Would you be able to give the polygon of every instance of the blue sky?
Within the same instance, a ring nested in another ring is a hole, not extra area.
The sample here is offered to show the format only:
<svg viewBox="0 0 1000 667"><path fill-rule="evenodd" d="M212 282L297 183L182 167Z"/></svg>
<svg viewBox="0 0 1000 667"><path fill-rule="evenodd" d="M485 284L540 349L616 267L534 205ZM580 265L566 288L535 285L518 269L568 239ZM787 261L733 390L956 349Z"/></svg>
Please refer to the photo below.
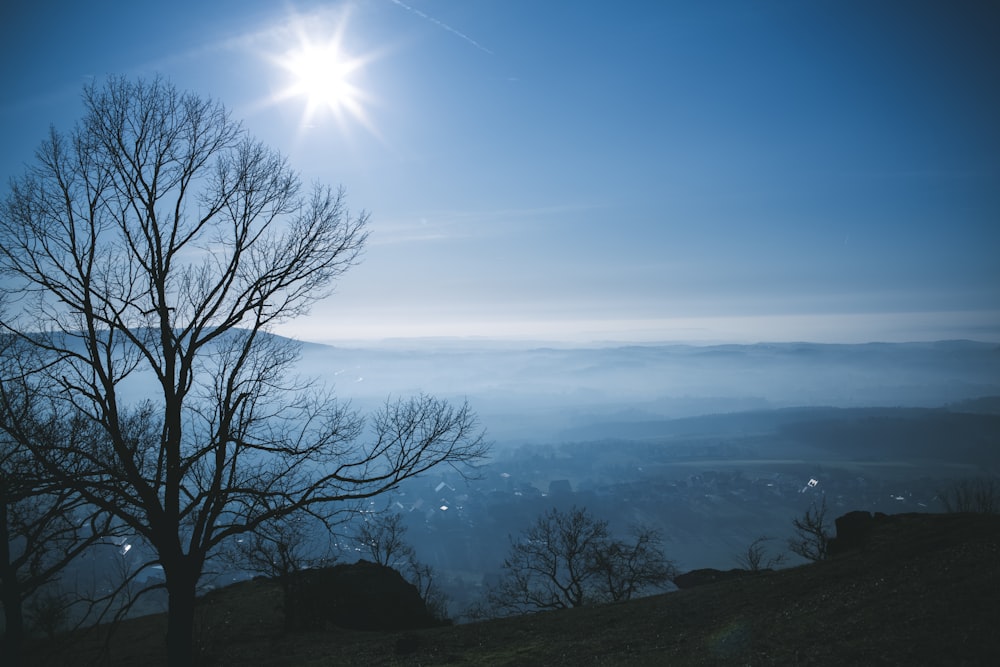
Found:
<svg viewBox="0 0 1000 667"><path fill-rule="evenodd" d="M0 62L5 92L0 101L0 179L18 174L51 124L67 130L81 113L80 90L93 77L166 75L176 86L219 99L260 139L285 153L306 180L345 185L352 208L370 210L372 238L362 263L341 280L336 294L281 332L323 341L414 336L460 336L575 341L889 341L967 338L1000 342L1000 6L993 2L749 1L727 2L572 2L560 0L372 0L349 2L14 2L0 8ZM291 64L305 46L323 47L337 45L345 92L330 105L306 95Z"/></svg>

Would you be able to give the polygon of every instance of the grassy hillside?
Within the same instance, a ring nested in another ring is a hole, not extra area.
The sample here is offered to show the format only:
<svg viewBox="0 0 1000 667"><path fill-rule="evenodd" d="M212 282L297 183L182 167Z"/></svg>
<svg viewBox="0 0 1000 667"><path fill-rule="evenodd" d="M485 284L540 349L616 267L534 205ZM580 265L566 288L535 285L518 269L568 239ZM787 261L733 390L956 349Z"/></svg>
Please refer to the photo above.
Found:
<svg viewBox="0 0 1000 667"><path fill-rule="evenodd" d="M1000 516L964 515L894 515L879 522L869 547L825 562L655 596L631 602L397 634L333 631L283 634L279 592L273 582L245 582L207 596L201 604L199 638L205 665L323 666L328 665L843 665L847 664L1000 665ZM104 665L159 665L164 618L149 617L127 622L112 639ZM78 665L100 648L99 637L91 636L35 648L36 664Z"/></svg>

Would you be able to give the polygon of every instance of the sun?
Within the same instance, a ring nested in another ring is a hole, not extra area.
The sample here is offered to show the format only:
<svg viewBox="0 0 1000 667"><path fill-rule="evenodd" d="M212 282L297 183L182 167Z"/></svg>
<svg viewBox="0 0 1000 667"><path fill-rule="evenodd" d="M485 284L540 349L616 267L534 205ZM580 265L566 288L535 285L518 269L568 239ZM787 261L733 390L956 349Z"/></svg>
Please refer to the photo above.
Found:
<svg viewBox="0 0 1000 667"><path fill-rule="evenodd" d="M313 116L319 112L328 111L338 114L344 111L358 112L361 95L361 91L351 80L351 73L357 69L359 63L355 60L351 60L342 53L337 43L332 42L328 44L304 44L291 51L283 58L281 63L290 77L291 81L286 92L287 97L301 97L305 99L308 115Z"/></svg>
<svg viewBox="0 0 1000 667"><path fill-rule="evenodd" d="M377 135L367 112L371 100L360 83L364 67L373 55L351 55L345 47L346 16L333 25L319 21L311 23L296 16L289 42L284 49L270 56L271 61L276 64L283 80L281 89L269 99L271 103L297 99L303 103L301 129L317 126L327 119L333 118L345 131L351 120L358 123Z"/></svg>

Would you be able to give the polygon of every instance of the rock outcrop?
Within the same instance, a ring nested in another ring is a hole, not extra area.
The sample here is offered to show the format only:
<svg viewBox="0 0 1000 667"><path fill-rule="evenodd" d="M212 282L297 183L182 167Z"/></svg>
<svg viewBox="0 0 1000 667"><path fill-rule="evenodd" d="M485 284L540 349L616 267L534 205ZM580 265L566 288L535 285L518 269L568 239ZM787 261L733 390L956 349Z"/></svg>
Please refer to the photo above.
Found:
<svg viewBox="0 0 1000 667"><path fill-rule="evenodd" d="M302 571L292 576L285 612L287 630L321 629L330 625L343 628L371 631L399 631L429 627L439 624L428 611L415 586L406 581L396 570L360 559L357 563Z"/></svg>
<svg viewBox="0 0 1000 667"><path fill-rule="evenodd" d="M672 579L673 583L680 589L686 589L698 586L750 575L752 573L748 570L736 568L728 570L720 570L712 568L702 568L679 574Z"/></svg>

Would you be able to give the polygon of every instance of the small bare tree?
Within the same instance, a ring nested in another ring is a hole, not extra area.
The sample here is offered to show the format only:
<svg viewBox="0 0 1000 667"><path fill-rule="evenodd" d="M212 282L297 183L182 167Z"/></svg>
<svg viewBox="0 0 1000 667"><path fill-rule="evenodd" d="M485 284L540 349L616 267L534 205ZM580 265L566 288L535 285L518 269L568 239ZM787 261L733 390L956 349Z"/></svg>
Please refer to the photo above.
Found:
<svg viewBox="0 0 1000 667"><path fill-rule="evenodd" d="M595 550L593 564L601 590L599 598L608 601L626 601L646 591L665 587L677 573L676 568L672 562L665 559L663 554L662 539L659 532L647 527L637 526L632 529L631 540L609 540L603 549Z"/></svg>
<svg viewBox="0 0 1000 667"><path fill-rule="evenodd" d="M173 666L191 665L196 588L207 561L228 540L304 510L319 515L337 503L376 496L437 465L474 462L485 453L483 434L472 411L426 396L389 401L367 421L320 388L295 378L296 344L269 333L274 325L305 313L314 302L330 293L335 280L357 262L366 240L367 214L350 215L342 192L318 186L306 192L284 158L252 139L219 103L180 92L161 79L141 81L114 78L84 89L85 117L68 136L53 129L36 153L36 163L13 183L0 211L0 287L19 307L0 321L0 329L32 347L39 357L32 385L56 410L69 413L100 435L80 447L61 440L31 445L34 459L92 506L110 514L150 545L163 569L168 596L167 661Z"/></svg>
<svg viewBox="0 0 1000 667"><path fill-rule="evenodd" d="M439 585L437 573L433 567L416 559L415 554L411 554L404 573L405 578L415 586L429 613L438 621L449 621L448 597Z"/></svg>
<svg viewBox="0 0 1000 667"><path fill-rule="evenodd" d="M1000 513L1000 484L994 479L984 478L958 480L937 494L948 513L974 513L993 514Z"/></svg>
<svg viewBox="0 0 1000 667"><path fill-rule="evenodd" d="M386 512L373 515L367 513L357 525L354 532L354 538L365 556L371 557L372 561L383 566L399 568L411 560L414 555L412 547L405 541L404 536L407 531L402 515L394 512Z"/></svg>
<svg viewBox="0 0 1000 667"><path fill-rule="evenodd" d="M328 539L325 545L320 546L321 537L330 535L331 523L329 516L314 517L305 512L295 514L270 520L260 525L256 530L232 538L220 554L220 560L233 567L276 580L281 587L286 623L290 622L292 615L288 613L291 602L293 576L299 571L326 565L335 560Z"/></svg>
<svg viewBox="0 0 1000 667"><path fill-rule="evenodd" d="M54 588L42 591L31 600L28 606L27 613L30 619L30 625L37 632L41 632L52 642L58 633L67 627L70 606L74 603L71 596L67 593Z"/></svg>
<svg viewBox="0 0 1000 667"><path fill-rule="evenodd" d="M355 530L354 538L361 545L362 553L372 558L373 562L396 569L406 579L416 587L428 610L437 620L445 620L447 616L447 598L438 584L435 570L429 565L418 560L414 549L405 539L407 528L403 521L403 515L393 512L385 512L373 515L366 514Z"/></svg>
<svg viewBox="0 0 1000 667"><path fill-rule="evenodd" d="M87 515L88 509L72 492L51 487L48 482L40 484L38 478L23 474L24 469L11 465L10 457L0 454L0 514L0 599L4 614L4 629L1 655L4 665L20 665L26 626L26 611L54 611L53 587L69 563L100 538L99 517ZM63 595L58 602L65 611L66 601Z"/></svg>
<svg viewBox="0 0 1000 667"><path fill-rule="evenodd" d="M511 538L510 553L503 563L504 575L499 585L487 592L488 604L499 613L522 613L530 611L575 607L607 601L626 600L644 591L666 585L675 572L674 565L663 556L659 535L654 531L643 528L635 529L632 542L612 538L606 521L597 519L584 509L574 507L566 513L554 508L541 517L518 538Z"/></svg>
<svg viewBox="0 0 1000 667"><path fill-rule="evenodd" d="M329 544L319 545L320 536L328 534L329 524L325 517L320 521L304 513L294 515L267 521L251 533L243 534L233 540L228 549L223 550L220 555L222 561L231 566L262 576L285 582L289 576L298 571L327 564L334 559Z"/></svg>
<svg viewBox="0 0 1000 667"><path fill-rule="evenodd" d="M785 560L785 554L770 554L766 544L775 538L767 536L760 536L753 540L747 547L745 551L736 555L735 559L740 567L751 572L759 572L780 566Z"/></svg>
<svg viewBox="0 0 1000 667"><path fill-rule="evenodd" d="M802 516L794 519L793 524L796 536L789 540L789 547L791 551L809 560L818 561L826 559L828 554L828 546L832 535L827 516L827 507L824 495L818 504L814 502Z"/></svg>
<svg viewBox="0 0 1000 667"><path fill-rule="evenodd" d="M57 590L59 577L74 559L112 533L110 516L90 505L60 477L52 475L33 456L32 447L50 446L57 442L76 447L88 446L93 433L82 421L68 418L64 412L48 413L42 408L42 397L33 392L23 373L23 361L31 354L16 338L0 334L0 599L4 612L4 630L2 650L3 665L20 665L26 625L26 612L49 633L60 616L65 617L71 599Z"/></svg>

